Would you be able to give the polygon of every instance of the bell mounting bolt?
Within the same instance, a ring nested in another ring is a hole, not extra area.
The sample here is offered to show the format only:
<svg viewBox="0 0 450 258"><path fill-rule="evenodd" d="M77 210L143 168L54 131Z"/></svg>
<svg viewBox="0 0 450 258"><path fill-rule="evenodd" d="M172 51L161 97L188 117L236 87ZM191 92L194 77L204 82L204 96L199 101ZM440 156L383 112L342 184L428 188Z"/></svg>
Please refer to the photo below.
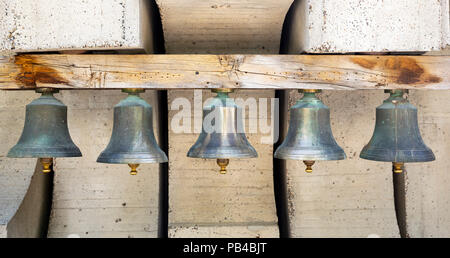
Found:
<svg viewBox="0 0 450 258"><path fill-rule="evenodd" d="M124 88L126 89L122 89L122 92L130 94L137 94L144 93L145 91L145 89L139 88Z"/></svg>
<svg viewBox="0 0 450 258"><path fill-rule="evenodd" d="M59 89L53 88L36 88L35 91L37 93L46 94L50 94L59 93Z"/></svg>
<svg viewBox="0 0 450 258"><path fill-rule="evenodd" d="M211 91L214 93L230 93L234 92L234 89L228 88L220 88L216 89L212 89Z"/></svg>
<svg viewBox="0 0 450 258"><path fill-rule="evenodd" d="M384 90L384 92L389 94L392 93L392 94L397 93L402 95L406 93L409 93L409 90L407 89L387 89L389 90Z"/></svg>
<svg viewBox="0 0 450 258"><path fill-rule="evenodd" d="M297 91L300 93L320 93L323 91L319 89L301 89Z"/></svg>

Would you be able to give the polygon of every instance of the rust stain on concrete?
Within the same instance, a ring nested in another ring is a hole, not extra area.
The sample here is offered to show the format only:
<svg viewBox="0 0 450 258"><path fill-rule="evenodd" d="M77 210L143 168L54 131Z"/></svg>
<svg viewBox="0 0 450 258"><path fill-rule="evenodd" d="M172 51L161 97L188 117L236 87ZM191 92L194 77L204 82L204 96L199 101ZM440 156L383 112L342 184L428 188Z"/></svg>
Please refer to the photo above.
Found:
<svg viewBox="0 0 450 258"><path fill-rule="evenodd" d="M387 79L387 83L393 83L409 85L431 84L442 82L442 78L432 74L423 67L415 58L411 57L388 56L378 57L367 57L355 57L351 58L352 62L366 69L380 71L386 74Z"/></svg>
<svg viewBox="0 0 450 258"><path fill-rule="evenodd" d="M68 81L59 75L58 71L52 68L51 68L41 64L44 63L37 60L39 57L28 55L20 55L15 57L15 63L20 70L18 74L15 79L18 85L23 85L27 87L36 87L38 83L53 84L57 85L62 84L69 85Z"/></svg>

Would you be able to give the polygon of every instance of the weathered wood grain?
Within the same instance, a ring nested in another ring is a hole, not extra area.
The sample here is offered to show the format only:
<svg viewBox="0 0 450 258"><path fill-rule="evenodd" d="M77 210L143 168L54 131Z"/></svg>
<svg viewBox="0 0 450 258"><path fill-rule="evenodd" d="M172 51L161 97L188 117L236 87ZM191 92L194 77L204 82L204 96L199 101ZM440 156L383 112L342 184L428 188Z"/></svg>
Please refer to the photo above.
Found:
<svg viewBox="0 0 450 258"><path fill-rule="evenodd" d="M149 88L154 89L234 88L241 89L295 89L299 88L318 89L341 89L345 90L364 89L388 89L393 88L416 89L450 89L450 56L387 56L343 55L20 55L12 58L0 58L0 89L33 89L37 87L47 87L79 89Z"/></svg>

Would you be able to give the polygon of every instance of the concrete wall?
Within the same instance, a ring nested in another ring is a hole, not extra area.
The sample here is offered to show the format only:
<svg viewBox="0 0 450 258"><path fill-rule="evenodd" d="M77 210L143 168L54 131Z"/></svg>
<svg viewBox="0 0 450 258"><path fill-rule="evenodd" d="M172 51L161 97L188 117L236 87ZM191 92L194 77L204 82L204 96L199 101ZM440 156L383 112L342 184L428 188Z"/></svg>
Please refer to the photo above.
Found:
<svg viewBox="0 0 450 258"><path fill-rule="evenodd" d="M410 96L411 102L419 108L419 120L421 132L425 142L434 152L436 157L436 161L427 163L407 164L405 176L406 200L406 233L411 237L450 237L450 190L448 186L450 179L450 163L448 159L448 154L450 151L450 139L448 133L450 130L450 107L447 100L450 98L450 93L446 91L433 92L429 91L411 91Z"/></svg>
<svg viewBox="0 0 450 258"><path fill-rule="evenodd" d="M0 228L0 238L6 238L7 234L6 233L6 227L5 225L1 225Z"/></svg>
<svg viewBox="0 0 450 258"><path fill-rule="evenodd" d="M0 91L0 118L0 135L2 144L0 146L0 183L2 191L0 191L1 196L0 199L1 206L0 211L0 224L6 224L15 213L26 193L34 171L36 163L36 159L11 159L6 157L8 150L16 144L21 134L24 123L25 114L25 110L24 106L38 95L30 92L20 93L22 92L10 92Z"/></svg>
<svg viewBox="0 0 450 258"><path fill-rule="evenodd" d="M51 174L46 174L42 173L42 166L40 162L36 162L36 167L26 194L21 203L19 208L7 225L7 238L14 238L33 237L33 238L46 237L47 233L50 209L52 189L52 182L53 178Z"/></svg>

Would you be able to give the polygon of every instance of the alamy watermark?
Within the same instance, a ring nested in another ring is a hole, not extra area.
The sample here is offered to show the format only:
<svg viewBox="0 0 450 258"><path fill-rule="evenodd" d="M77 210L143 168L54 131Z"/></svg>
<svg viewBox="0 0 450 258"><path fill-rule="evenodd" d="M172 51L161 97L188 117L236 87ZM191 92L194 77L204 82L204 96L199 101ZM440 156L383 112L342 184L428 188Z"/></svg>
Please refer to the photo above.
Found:
<svg viewBox="0 0 450 258"><path fill-rule="evenodd" d="M189 134L193 133L198 134L202 132L202 128L208 133L216 132L217 133L236 133L257 134L261 135L260 140L261 144L272 144L278 141L279 135L279 100L276 98L259 98L249 97L245 99L241 98L231 98L225 99L225 103L218 101L214 102L215 106L232 106L236 105L240 107L243 112L237 112L236 116L232 113L222 112L218 109L209 110L210 104L214 98L208 98L203 101L203 90L194 90L193 100L183 97L176 97L169 105L170 111L176 111L172 117L170 122L170 126L173 133L184 133ZM203 120L203 108L208 112ZM225 124L219 123L222 120L227 122Z"/></svg>

